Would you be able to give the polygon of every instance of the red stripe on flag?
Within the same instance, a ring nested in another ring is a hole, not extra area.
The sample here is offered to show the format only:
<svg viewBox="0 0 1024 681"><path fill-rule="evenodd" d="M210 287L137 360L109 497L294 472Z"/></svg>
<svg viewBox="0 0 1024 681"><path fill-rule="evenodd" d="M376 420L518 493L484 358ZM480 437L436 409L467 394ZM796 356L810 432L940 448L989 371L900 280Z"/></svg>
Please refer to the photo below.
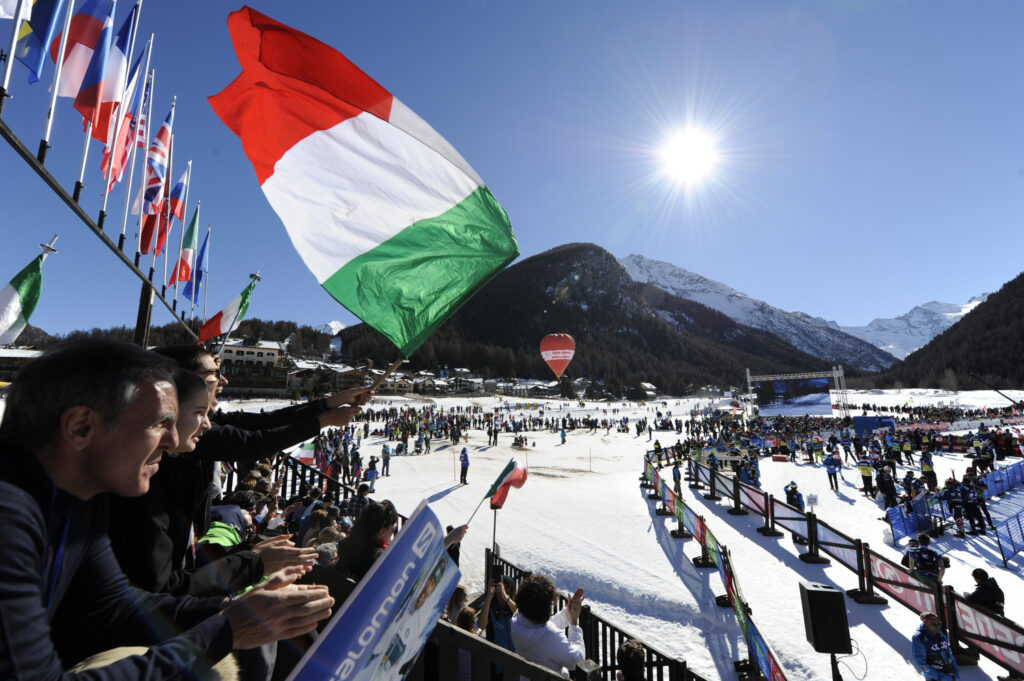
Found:
<svg viewBox="0 0 1024 681"><path fill-rule="evenodd" d="M208 98L212 107L224 123L241 138L245 153L253 165L261 184L273 174L276 162L299 141L320 130L326 130L365 111L385 120L389 118L393 99L391 94L332 47L246 7L229 15L228 26L243 72L221 92Z"/></svg>
<svg viewBox="0 0 1024 681"><path fill-rule="evenodd" d="M201 344L207 340L214 338L221 335L221 324L223 317L223 311L220 311L206 322L200 329L197 344Z"/></svg>

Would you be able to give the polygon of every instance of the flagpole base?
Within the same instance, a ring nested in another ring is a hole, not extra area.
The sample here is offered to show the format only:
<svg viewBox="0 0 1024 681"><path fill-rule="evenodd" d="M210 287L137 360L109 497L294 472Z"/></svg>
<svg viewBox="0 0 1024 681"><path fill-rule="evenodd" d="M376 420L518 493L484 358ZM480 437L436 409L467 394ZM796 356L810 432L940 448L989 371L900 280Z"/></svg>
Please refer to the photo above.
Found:
<svg viewBox="0 0 1024 681"><path fill-rule="evenodd" d="M2 114L6 100L9 96L7 93L7 88L0 87L0 114ZM5 53L4 54L3 62L11 57Z"/></svg>
<svg viewBox="0 0 1024 681"><path fill-rule="evenodd" d="M125 233L124 235L123 233L119 235L118 244L118 249L119 251L123 251L123 247L125 242ZM136 265L137 267L137 262Z"/></svg>
<svg viewBox="0 0 1024 681"><path fill-rule="evenodd" d="M106 216L106 212L103 210L101 210L98 216L97 224L98 228L102 231L103 229Z"/></svg>
<svg viewBox="0 0 1024 681"><path fill-rule="evenodd" d="M45 161L47 156L48 151L51 147L46 139L41 139L37 153L37 159L41 165L45 165Z"/></svg>
<svg viewBox="0 0 1024 681"><path fill-rule="evenodd" d="M84 189L84 183L80 181L76 181L73 192L72 196L73 200L76 204L79 202L82 190Z"/></svg>

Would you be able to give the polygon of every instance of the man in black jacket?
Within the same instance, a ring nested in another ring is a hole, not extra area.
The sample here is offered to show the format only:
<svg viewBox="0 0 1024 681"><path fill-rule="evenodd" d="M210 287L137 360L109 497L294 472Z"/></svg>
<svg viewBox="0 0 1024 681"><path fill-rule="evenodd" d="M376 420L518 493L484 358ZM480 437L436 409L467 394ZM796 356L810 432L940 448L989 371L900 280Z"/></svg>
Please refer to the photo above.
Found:
<svg viewBox="0 0 1024 681"><path fill-rule="evenodd" d="M215 482L216 462L227 461L252 463L319 434L321 427L342 427L359 412L359 406L372 398L372 390L360 387L327 398L266 413L235 412L215 415L212 429L203 435L194 451L185 455L165 458L146 495L138 498L115 497L112 501L111 541L118 560L132 584L152 591L196 595L225 595L255 583L266 574L293 565L312 565L316 551L299 548L285 536L238 550L196 571L192 541L204 535L210 526L209 509L220 487ZM206 380L212 394L212 409L217 409L216 396L228 383L219 368L219 360L207 349L192 345L159 347L156 352L173 360L179 367L193 371Z"/></svg>
<svg viewBox="0 0 1024 681"><path fill-rule="evenodd" d="M113 680L180 678L187 673L201 678L233 648L251 648L309 630L330 613L331 601L323 588L290 585L303 569L280 574L234 601L158 595L131 588L114 559L105 530L108 515L106 491L128 496L144 494L165 450L177 447L177 396L171 377L173 367L161 358L130 344L90 340L57 347L24 369L10 389L0 430L0 523L4 528L4 557L0 565L0 679L70 679L66 668L87 656L117 646L149 646L146 651L93 670L90 679Z"/></svg>
<svg viewBox="0 0 1024 681"><path fill-rule="evenodd" d="M976 568L972 573L976 586L975 590L966 596L969 602L985 608L999 615L1004 615L1004 594L994 578L990 577L984 569Z"/></svg>

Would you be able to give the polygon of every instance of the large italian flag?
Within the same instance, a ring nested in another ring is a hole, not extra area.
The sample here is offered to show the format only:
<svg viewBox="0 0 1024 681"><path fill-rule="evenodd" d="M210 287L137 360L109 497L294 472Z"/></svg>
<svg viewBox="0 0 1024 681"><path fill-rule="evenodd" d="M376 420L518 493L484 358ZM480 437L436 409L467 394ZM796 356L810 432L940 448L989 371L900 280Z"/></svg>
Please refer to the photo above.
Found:
<svg viewBox="0 0 1024 681"><path fill-rule="evenodd" d="M199 330L198 344L221 335L231 333L240 325L249 307L252 293L256 283L255 279L222 310L208 320Z"/></svg>
<svg viewBox="0 0 1024 681"><path fill-rule="evenodd" d="M41 267L46 255L40 255L16 275L0 292L0 345L12 344L24 329L40 298L42 283Z"/></svg>
<svg viewBox="0 0 1024 681"><path fill-rule="evenodd" d="M519 254L508 217L476 173L445 139L391 94L333 48L246 7L229 15L228 26L243 70L235 81L209 100L217 114L238 136L269 202L283 222L296 249L325 290L357 316L392 340L405 357L412 353L436 327Z"/></svg>

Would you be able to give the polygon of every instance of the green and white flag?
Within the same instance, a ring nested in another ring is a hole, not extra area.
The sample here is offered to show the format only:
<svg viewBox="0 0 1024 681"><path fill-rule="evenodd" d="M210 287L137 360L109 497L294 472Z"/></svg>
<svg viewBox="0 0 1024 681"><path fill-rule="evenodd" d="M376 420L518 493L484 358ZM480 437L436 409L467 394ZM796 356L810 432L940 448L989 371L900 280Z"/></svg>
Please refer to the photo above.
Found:
<svg viewBox="0 0 1024 681"><path fill-rule="evenodd" d="M253 281L222 310L212 317L199 329L198 344L221 335L230 333L237 329L243 320L250 304L252 293L257 281Z"/></svg>
<svg viewBox="0 0 1024 681"><path fill-rule="evenodd" d="M243 71L233 83L209 100L218 115L239 137L266 196L286 228L295 247L322 287L345 307L391 340L407 358L432 332L519 253L508 217L479 176L449 143L404 104L333 48L246 7L229 15L228 24Z"/></svg>
<svg viewBox="0 0 1024 681"><path fill-rule="evenodd" d="M14 277L0 292L0 345L12 345L24 328L37 305L41 294L42 280L41 267L46 254L37 257Z"/></svg>

